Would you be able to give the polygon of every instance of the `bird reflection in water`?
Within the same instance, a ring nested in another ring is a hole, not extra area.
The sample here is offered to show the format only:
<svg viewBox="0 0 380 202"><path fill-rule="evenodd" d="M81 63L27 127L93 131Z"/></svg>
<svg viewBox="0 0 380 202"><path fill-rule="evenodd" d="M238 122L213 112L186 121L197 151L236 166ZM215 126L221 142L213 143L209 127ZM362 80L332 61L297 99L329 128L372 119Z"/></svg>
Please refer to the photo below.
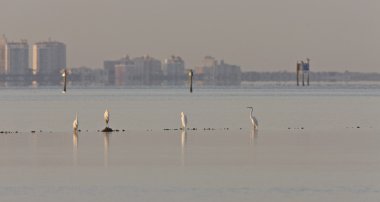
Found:
<svg viewBox="0 0 380 202"><path fill-rule="evenodd" d="M250 144L256 144L258 136L258 130L254 128L252 128L250 135Z"/></svg>
<svg viewBox="0 0 380 202"><path fill-rule="evenodd" d="M109 162L109 139L110 133L106 132L104 134L104 165L107 169Z"/></svg>
<svg viewBox="0 0 380 202"><path fill-rule="evenodd" d="M187 140L187 132L186 130L182 130L181 133L181 165L184 166L185 164L185 152Z"/></svg>
<svg viewBox="0 0 380 202"><path fill-rule="evenodd" d="M77 157L78 153L78 132L76 131L74 131L73 136L73 161L74 165L77 165L78 161L78 155Z"/></svg>

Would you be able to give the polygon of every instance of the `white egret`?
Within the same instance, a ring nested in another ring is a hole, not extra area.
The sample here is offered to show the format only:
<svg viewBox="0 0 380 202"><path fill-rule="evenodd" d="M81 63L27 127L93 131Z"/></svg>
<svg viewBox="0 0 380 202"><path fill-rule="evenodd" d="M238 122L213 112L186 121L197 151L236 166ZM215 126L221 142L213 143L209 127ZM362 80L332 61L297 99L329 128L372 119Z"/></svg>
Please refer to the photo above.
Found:
<svg viewBox="0 0 380 202"><path fill-rule="evenodd" d="M251 109L250 116L251 121L252 123L253 129L256 129L254 130L258 129L258 122L256 118L256 117L253 116L253 107L246 107L250 109Z"/></svg>
<svg viewBox="0 0 380 202"><path fill-rule="evenodd" d="M183 113L185 112L181 112L181 127L184 131L186 129L187 123L187 116Z"/></svg>
<svg viewBox="0 0 380 202"><path fill-rule="evenodd" d="M73 122L73 128L75 132L78 130L79 124L78 120L78 116L76 113L76 116Z"/></svg>
<svg viewBox="0 0 380 202"><path fill-rule="evenodd" d="M108 128L109 118L109 113L107 108L106 111L104 113L104 119L106 123L106 127Z"/></svg>

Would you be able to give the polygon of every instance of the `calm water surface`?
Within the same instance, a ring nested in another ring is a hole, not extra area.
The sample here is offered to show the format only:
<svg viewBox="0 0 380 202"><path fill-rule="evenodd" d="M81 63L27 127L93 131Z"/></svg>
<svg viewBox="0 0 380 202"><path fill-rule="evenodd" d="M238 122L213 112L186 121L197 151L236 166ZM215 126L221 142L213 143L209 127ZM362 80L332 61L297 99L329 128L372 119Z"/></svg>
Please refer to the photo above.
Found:
<svg viewBox="0 0 380 202"><path fill-rule="evenodd" d="M0 134L0 201L220 201L377 201L380 197L380 138L379 134L380 92L377 88L348 88L314 87L308 88L203 89L190 94L184 89L70 89L67 94L61 94L60 89L0 89L0 107L2 114L0 118L0 130L20 132L16 134ZM110 111L110 124L112 128L126 131L109 134L96 132L104 127L103 113L106 108ZM247 106L253 106L259 122L259 132L251 131ZM185 132L175 130L162 130L179 128L181 110L188 115L189 127L198 129ZM76 112L78 113L81 132L75 136L70 129ZM203 130L210 127L216 130Z"/></svg>

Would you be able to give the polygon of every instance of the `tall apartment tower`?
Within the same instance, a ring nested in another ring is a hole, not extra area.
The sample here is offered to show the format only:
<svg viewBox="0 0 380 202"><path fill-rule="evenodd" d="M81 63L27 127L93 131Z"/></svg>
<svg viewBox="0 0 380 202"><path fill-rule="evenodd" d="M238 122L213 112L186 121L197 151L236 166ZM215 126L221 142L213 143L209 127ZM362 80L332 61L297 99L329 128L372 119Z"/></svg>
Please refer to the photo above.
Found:
<svg viewBox="0 0 380 202"><path fill-rule="evenodd" d="M33 64L32 66L33 74L41 74L43 75L58 74L61 69L66 68L66 46L64 43L55 41L46 41L42 42L38 42L33 45Z"/></svg>
<svg viewBox="0 0 380 202"><path fill-rule="evenodd" d="M146 85L150 85L157 84L161 83L162 74L161 65L161 61L152 57L148 55L140 57L138 57L133 59L134 64L137 71L137 75L141 78L142 84Z"/></svg>
<svg viewBox="0 0 380 202"><path fill-rule="evenodd" d="M166 76L168 80L180 80L185 74L185 65L184 61L181 57L172 55L170 58L165 59L163 64L162 67L164 75Z"/></svg>
<svg viewBox="0 0 380 202"><path fill-rule="evenodd" d="M29 68L29 46L26 40L21 40L21 42L8 42L6 38L3 35L0 41L0 74L7 74L22 75L27 73Z"/></svg>
<svg viewBox="0 0 380 202"><path fill-rule="evenodd" d="M2 36L0 39L0 74L5 74L5 47L7 42L5 36Z"/></svg>

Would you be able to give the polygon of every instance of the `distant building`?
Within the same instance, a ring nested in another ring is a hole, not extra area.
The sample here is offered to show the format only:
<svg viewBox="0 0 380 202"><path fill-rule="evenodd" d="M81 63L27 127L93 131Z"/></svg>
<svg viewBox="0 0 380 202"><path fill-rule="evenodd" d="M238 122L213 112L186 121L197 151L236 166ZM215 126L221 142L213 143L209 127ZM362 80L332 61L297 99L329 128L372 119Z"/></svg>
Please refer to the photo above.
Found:
<svg viewBox="0 0 380 202"><path fill-rule="evenodd" d="M106 84L107 80L106 75L104 72L106 70L86 67L82 66L83 67L74 68L70 69L71 73L69 77L68 76L70 83L71 81L74 85L89 86L101 86L105 84Z"/></svg>
<svg viewBox="0 0 380 202"><path fill-rule="evenodd" d="M0 39L0 74L5 74L5 47L7 42L5 36L2 36Z"/></svg>
<svg viewBox="0 0 380 202"><path fill-rule="evenodd" d="M148 56L139 57L131 59L127 56L117 61L104 61L104 68L108 74L108 78L114 79L114 84L119 85L156 85L161 83L162 79L161 61Z"/></svg>
<svg viewBox="0 0 380 202"><path fill-rule="evenodd" d="M29 67L29 46L26 40L21 40L21 42L8 42L6 38L3 36L0 40L0 74L23 75L28 73Z"/></svg>
<svg viewBox="0 0 380 202"><path fill-rule="evenodd" d="M114 85L115 83L115 66L119 64L120 64L120 60L106 60L108 61L104 61L103 66L106 73L107 79L108 80L107 85Z"/></svg>
<svg viewBox="0 0 380 202"><path fill-rule="evenodd" d="M163 73L166 79L170 83L177 84L182 81L185 80L186 76L185 67L185 63L183 59L181 57L172 55L170 58L165 59L163 64L162 67Z"/></svg>
<svg viewBox="0 0 380 202"><path fill-rule="evenodd" d="M203 61L201 66L197 67L195 71L195 74L199 76L203 82L204 84L211 85L240 85L241 81L241 69L239 66L235 65L228 64L226 63L222 60L219 62L212 57L210 56L206 56Z"/></svg>
<svg viewBox="0 0 380 202"><path fill-rule="evenodd" d="M64 68L66 68L66 46L64 43L55 41L46 41L42 42L38 42L33 45L33 66L32 64L33 74L49 75L57 74Z"/></svg>
<svg viewBox="0 0 380 202"><path fill-rule="evenodd" d="M119 63L115 65L115 75L114 73L115 79L115 84L119 86L124 85L141 85L143 76L141 75L136 66L134 61L129 58L129 56L125 56L127 57L122 58Z"/></svg>
<svg viewBox="0 0 380 202"><path fill-rule="evenodd" d="M210 56L205 56L205 57L202 62L202 67L208 68L212 68L217 66L218 64L218 62L214 57Z"/></svg>
<svg viewBox="0 0 380 202"><path fill-rule="evenodd" d="M138 57L133 59L134 64L135 62L137 73L142 80L141 80L143 85L156 85L161 84L162 78L161 61L156 59L149 56L141 56L143 57Z"/></svg>
<svg viewBox="0 0 380 202"><path fill-rule="evenodd" d="M206 84L212 84L215 80L215 74L216 68L218 64L218 61L214 58L210 56L206 56L203 60L201 65L195 68L195 74L199 75Z"/></svg>
<svg viewBox="0 0 380 202"><path fill-rule="evenodd" d="M240 85L241 81L241 70L240 66L228 64L221 60L216 72L216 80L219 82L216 84L227 85Z"/></svg>

